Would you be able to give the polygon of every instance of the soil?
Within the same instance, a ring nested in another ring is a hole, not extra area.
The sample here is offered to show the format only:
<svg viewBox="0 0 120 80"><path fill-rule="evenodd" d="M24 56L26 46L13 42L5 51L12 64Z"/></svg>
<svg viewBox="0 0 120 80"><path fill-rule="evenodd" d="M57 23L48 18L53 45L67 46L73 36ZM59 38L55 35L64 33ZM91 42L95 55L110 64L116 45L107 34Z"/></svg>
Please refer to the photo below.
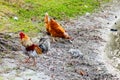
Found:
<svg viewBox="0 0 120 80"><path fill-rule="evenodd" d="M28 56L24 56L20 50L19 49L13 50L11 47L10 50L6 52L2 51L0 55L0 65L1 63L0 70L0 80L120 80L119 76L118 75L119 70L114 69L111 64L110 65L109 59L104 51L106 47L106 44L108 40L108 35L110 32L111 26L119 19L120 11L119 0L112 0L114 1L109 3L105 5L104 5L100 8L99 12L92 14L87 14L83 16L79 17L77 17L74 19L62 21L60 22L65 28L70 35L70 36L74 38L74 40L72 41L61 39L55 43L51 43L51 47L50 51L46 54L44 54L40 55L37 59L37 66L31 66L31 62L29 63L22 63L22 61ZM20 45L19 40L17 36L19 35L17 34L12 34L12 40L17 42L13 42L18 44L17 49ZM32 40L34 41L34 42L39 40L38 38L42 35L40 35ZM12 33L8 33L9 36ZM39 33L43 35L45 34L41 33Z"/></svg>

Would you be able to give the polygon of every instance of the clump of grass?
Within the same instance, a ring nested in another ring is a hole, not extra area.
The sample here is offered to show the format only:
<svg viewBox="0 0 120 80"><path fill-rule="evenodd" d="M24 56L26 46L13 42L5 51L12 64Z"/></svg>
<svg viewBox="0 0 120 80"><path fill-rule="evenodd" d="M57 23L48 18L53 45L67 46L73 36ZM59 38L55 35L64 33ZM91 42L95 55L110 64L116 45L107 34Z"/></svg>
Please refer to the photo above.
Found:
<svg viewBox="0 0 120 80"><path fill-rule="evenodd" d="M58 0L60 1L56 0L1 0L0 2L0 15L3 8L1 8L1 6L4 6L4 10L5 8L6 10L3 14L6 12L8 13L10 10L10 14L13 14L9 16L9 14L6 15L2 18L6 18L1 20L3 21L0 24L0 30L5 31L7 30L9 32L15 32L22 31L30 33L37 33L41 31L39 30L40 29L43 28L44 24L43 18L45 13L48 12L50 16L59 20L63 20L74 17L78 15L83 15L87 12L92 13L95 9L99 7L100 2L97 0ZM18 18L18 20L15 20L14 17L17 16ZM102 0L102 2L105 2L109 0L107 0ZM7 19L6 17L7 15ZM37 28L39 27L39 29Z"/></svg>
<svg viewBox="0 0 120 80"><path fill-rule="evenodd" d="M0 80L4 80L5 79L1 76L0 75Z"/></svg>

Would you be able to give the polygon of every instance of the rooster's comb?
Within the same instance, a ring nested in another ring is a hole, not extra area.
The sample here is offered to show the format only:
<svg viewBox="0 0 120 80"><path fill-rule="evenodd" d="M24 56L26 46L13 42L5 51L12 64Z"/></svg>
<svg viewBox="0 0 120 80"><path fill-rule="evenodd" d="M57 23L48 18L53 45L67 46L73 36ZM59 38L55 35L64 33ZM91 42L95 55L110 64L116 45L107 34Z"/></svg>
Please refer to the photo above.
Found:
<svg viewBox="0 0 120 80"><path fill-rule="evenodd" d="M22 32L19 33L20 36L24 36L26 34Z"/></svg>

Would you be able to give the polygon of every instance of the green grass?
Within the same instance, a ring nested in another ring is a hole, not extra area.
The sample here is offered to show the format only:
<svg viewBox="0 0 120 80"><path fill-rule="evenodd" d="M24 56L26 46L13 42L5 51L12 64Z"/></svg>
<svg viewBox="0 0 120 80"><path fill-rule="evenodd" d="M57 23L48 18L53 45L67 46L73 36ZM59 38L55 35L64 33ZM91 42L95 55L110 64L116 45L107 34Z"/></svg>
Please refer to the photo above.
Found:
<svg viewBox="0 0 120 80"><path fill-rule="evenodd" d="M5 79L1 76L0 75L0 80L4 80Z"/></svg>
<svg viewBox="0 0 120 80"><path fill-rule="evenodd" d="M28 33L35 34L39 32L40 32L41 29L44 28L44 23L43 18L44 20L44 15L47 11L48 12L50 16L57 19L58 20L65 20L71 18L73 18L78 15L83 15L87 12L91 13L95 11L99 6L99 2L96 0L5 0L0 0L0 31L3 32L16 32L23 31ZM14 20L13 17L16 16L18 17L18 20ZM102 0L102 2L101 3L110 1L108 0ZM30 20L33 19L34 19L34 22Z"/></svg>

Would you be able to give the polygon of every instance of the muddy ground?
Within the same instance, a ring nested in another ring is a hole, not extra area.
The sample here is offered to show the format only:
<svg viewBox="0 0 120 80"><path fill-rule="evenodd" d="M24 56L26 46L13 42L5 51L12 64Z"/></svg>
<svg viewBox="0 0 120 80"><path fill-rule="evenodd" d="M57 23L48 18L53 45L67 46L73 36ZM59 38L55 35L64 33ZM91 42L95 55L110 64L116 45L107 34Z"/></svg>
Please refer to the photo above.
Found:
<svg viewBox="0 0 120 80"><path fill-rule="evenodd" d="M12 44L18 44L16 45L15 45L17 49L13 51L10 51L14 49L12 48L11 48L6 52L1 51L0 57L0 65L1 63L0 70L0 80L120 80L119 76L116 73L120 70L113 69L112 65L110 65L109 59L106 58L106 52L105 54L106 45L108 38L108 34L110 33L110 29L113 24L119 19L120 11L119 0L114 0L114 1L105 5L103 5L99 12L92 14L88 14L88 12L85 16L77 17L74 19L63 21L60 22L74 39L71 43L67 40L62 40L62 39L57 42L53 43L51 43L51 49L47 54L43 54L38 57L37 60L37 67L31 66L31 62L29 63L23 64L22 61L26 58L19 49L20 45L18 37L17 38L18 34L8 33L8 35L12 35L11 40L13 40ZM46 34L40 33L39 33L37 38L33 38L33 41L38 41L38 38Z"/></svg>

